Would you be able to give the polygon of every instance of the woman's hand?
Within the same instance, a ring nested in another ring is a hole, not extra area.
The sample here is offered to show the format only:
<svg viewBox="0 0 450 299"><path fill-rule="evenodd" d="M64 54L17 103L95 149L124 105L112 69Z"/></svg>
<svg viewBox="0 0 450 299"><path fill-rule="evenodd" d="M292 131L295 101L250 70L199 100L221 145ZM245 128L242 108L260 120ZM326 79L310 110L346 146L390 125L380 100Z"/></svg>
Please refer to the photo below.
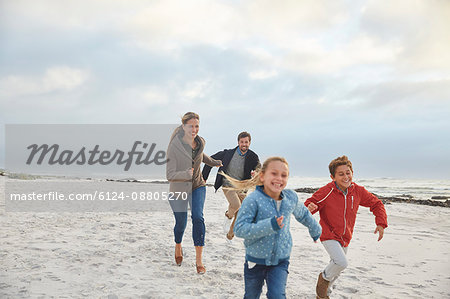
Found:
<svg viewBox="0 0 450 299"><path fill-rule="evenodd" d="M193 175L194 168L192 168L188 170L189 175L192 177Z"/></svg>
<svg viewBox="0 0 450 299"><path fill-rule="evenodd" d="M379 241L383 238L384 232L384 228L380 225L378 225L375 230L374 233L375 235L378 231L379 235L378 240Z"/></svg>
<svg viewBox="0 0 450 299"><path fill-rule="evenodd" d="M276 218L277 224L279 225L280 229L284 227L284 223L282 223L284 218L284 216L279 216L281 217Z"/></svg>
<svg viewBox="0 0 450 299"><path fill-rule="evenodd" d="M216 165L215 167L219 167L219 168L223 166L222 161L220 161L220 165Z"/></svg>

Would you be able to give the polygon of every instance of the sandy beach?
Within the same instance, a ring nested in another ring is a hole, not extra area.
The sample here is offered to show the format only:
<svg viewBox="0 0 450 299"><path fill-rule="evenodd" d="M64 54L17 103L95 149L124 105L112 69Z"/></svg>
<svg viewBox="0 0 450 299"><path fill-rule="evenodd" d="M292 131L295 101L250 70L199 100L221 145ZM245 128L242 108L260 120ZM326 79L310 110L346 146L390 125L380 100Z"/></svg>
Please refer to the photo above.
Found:
<svg viewBox="0 0 450 299"><path fill-rule="evenodd" d="M189 222L183 242L184 258L182 266L177 268L174 261L173 217L168 205L166 211L83 213L57 213L5 212L4 177L0 177L1 194L0 219L2 230L0 244L0 298L242 298L244 291L243 273L244 247L241 238L228 242L223 231L224 214L227 204L222 191L215 193L213 187L207 187L207 198L204 211L207 231L204 259L207 270L204 276L196 275L194 250L191 236L192 226ZM348 252L349 266L339 279L332 294L332 298L450 298L450 209L438 207L394 203L386 205L389 226L382 241L378 243L373 231L375 227L373 216L366 207L360 207L353 239ZM291 227L294 245L291 257L287 288L288 298L315 298L315 284L318 273L327 263L328 256L320 243L313 243L304 227L293 220ZM300 193L299 197L303 202L309 195Z"/></svg>

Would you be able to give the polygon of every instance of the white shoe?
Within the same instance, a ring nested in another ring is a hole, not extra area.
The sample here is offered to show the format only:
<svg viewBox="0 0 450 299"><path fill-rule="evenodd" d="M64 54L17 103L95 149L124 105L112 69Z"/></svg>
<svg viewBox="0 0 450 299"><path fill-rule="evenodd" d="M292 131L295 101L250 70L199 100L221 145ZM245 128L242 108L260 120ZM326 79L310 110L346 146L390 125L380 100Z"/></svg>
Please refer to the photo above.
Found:
<svg viewBox="0 0 450 299"><path fill-rule="evenodd" d="M224 233L228 233L229 232L232 221L232 219L230 219L226 216L225 215L222 227L224 232Z"/></svg>

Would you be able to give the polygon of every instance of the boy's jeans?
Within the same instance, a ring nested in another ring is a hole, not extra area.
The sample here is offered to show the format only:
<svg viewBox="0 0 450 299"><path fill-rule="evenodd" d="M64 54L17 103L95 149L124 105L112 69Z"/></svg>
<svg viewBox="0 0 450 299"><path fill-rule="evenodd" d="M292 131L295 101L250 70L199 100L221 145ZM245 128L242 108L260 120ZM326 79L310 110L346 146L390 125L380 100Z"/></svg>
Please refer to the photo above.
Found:
<svg viewBox="0 0 450 299"><path fill-rule="evenodd" d="M244 299L257 299L260 298L265 279L267 285L267 298L271 299L286 298L286 294L285 291L288 273L289 261L285 260L274 266L269 266L258 264L249 269L247 260L244 265L244 270L245 290Z"/></svg>
<svg viewBox="0 0 450 299"><path fill-rule="evenodd" d="M338 241L334 240L328 240L321 242L331 258L329 263L322 273L324 279L330 281L327 294L330 295L331 293L332 286L343 270L347 268L348 262L346 256L348 247L343 247Z"/></svg>

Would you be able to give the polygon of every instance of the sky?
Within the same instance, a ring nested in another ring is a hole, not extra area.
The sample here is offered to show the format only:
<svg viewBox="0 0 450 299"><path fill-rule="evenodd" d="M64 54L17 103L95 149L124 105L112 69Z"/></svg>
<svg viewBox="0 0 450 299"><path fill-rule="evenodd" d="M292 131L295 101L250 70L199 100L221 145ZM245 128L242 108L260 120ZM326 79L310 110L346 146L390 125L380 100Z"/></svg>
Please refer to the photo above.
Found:
<svg viewBox="0 0 450 299"><path fill-rule="evenodd" d="M274 155L287 157L292 175L327 178L329 161L344 154L353 162L355 177L368 178L376 177L450 179L450 0L401 0L383 1L361 0L249 1L227 0L220 1L202 0L184 1L94 0L88 1L0 0L0 167L4 166L4 124L178 124L184 112L193 111L200 115L200 135L206 139L206 153L210 154L237 145L236 137L241 130L252 133L251 148L263 159Z"/></svg>

